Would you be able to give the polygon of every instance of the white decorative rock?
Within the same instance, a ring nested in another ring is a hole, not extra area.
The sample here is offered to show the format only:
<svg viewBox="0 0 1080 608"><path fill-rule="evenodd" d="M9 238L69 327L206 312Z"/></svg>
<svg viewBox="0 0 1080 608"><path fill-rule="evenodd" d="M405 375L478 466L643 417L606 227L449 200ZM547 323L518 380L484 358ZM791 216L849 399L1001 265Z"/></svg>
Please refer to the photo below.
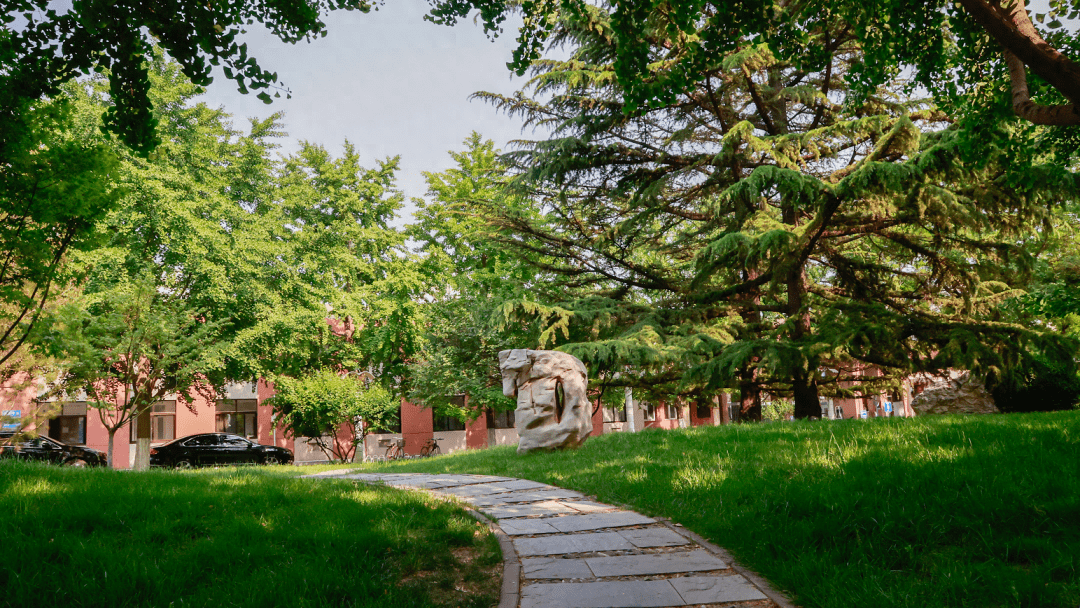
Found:
<svg viewBox="0 0 1080 608"><path fill-rule="evenodd" d="M556 351L515 349L501 351L498 356L503 380L503 392L508 396L517 396L517 408L515 412L516 429L519 436L518 454L537 450L554 450L580 447L592 432L591 408L586 394L587 384L587 371L583 363L574 356Z"/></svg>

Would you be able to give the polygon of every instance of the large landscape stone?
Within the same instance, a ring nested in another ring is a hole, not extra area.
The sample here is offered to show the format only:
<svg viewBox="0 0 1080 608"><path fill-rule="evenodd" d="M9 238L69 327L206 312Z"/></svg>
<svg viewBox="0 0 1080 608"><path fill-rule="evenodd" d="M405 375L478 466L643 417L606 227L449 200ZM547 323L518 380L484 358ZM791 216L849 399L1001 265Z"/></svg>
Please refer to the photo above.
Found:
<svg viewBox="0 0 1080 608"><path fill-rule="evenodd" d="M587 558L585 561L595 576L600 578L616 576L649 575L685 572L699 572L723 569L728 568L726 563L703 549L693 551L669 553Z"/></svg>
<svg viewBox="0 0 1080 608"><path fill-rule="evenodd" d="M697 604L744 601L767 599L766 595L753 586L744 577L737 575L730 576L696 577L685 577L669 579L673 586L687 604Z"/></svg>
<svg viewBox="0 0 1080 608"><path fill-rule="evenodd" d="M592 430L592 408L587 393L587 369L577 357L557 351L543 350L514 349L498 352L499 364L503 380L503 391L506 396L516 398L515 425L519 438L517 452L523 454L531 451L576 448L587 440Z"/></svg>
<svg viewBox="0 0 1080 608"><path fill-rule="evenodd" d="M600 532L602 533L572 534L532 538L521 538L513 540L516 551L520 556L551 555L621 550L631 550L635 547L619 534L612 532Z"/></svg>
<svg viewBox="0 0 1080 608"><path fill-rule="evenodd" d="M684 604L680 596L667 580L656 581L624 581L577 583L536 583L525 586L522 590L520 608L654 608Z"/></svg>
<svg viewBox="0 0 1080 608"><path fill-rule="evenodd" d="M977 414L998 413L993 397L985 388L985 382L973 377L968 370L949 370L943 372L939 375L923 373L914 376L917 382L925 382L925 387L911 402L912 409L919 415L934 414Z"/></svg>

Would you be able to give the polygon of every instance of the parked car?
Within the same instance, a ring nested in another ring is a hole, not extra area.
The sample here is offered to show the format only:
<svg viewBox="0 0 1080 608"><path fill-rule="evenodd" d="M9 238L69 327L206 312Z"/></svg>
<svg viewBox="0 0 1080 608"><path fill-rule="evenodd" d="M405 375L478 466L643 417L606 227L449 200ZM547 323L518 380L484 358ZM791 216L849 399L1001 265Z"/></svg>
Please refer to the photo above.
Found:
<svg viewBox="0 0 1080 608"><path fill-rule="evenodd" d="M236 435L217 433L206 433L183 437L162 445L150 449L150 466L189 468L197 466L229 465L238 464L290 464L293 460L293 453L285 448L258 444Z"/></svg>
<svg viewBox="0 0 1080 608"><path fill-rule="evenodd" d="M41 461L63 465L80 467L95 466L107 466L107 457L105 453L94 449L66 444L57 440L43 436L21 438L12 442L13 434L0 435L0 457L9 457L27 460Z"/></svg>

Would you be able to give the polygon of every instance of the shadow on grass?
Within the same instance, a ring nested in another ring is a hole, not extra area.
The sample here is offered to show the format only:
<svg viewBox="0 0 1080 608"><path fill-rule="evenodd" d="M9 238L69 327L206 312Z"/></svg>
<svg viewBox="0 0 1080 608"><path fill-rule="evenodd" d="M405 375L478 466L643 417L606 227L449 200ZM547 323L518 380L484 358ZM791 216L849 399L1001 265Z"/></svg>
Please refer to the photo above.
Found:
<svg viewBox="0 0 1080 608"><path fill-rule="evenodd" d="M256 469L230 469L184 473L165 471L137 473L102 470L75 470L5 461L0 464L0 532L6 556L0 575L6 605L153 606L183 605L200 606L489 606L498 601L496 584L474 598L451 592L459 575L454 550L469 546L477 551L476 569L493 568L501 563L497 543L470 516L450 504L419 495L331 480L306 480Z"/></svg>

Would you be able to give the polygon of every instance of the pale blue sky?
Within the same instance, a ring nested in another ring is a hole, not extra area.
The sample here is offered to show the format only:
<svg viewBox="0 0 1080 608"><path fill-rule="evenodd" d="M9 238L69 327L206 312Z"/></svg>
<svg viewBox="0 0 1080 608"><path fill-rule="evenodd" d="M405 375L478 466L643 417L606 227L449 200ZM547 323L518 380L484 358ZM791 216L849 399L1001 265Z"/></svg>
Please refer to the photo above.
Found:
<svg viewBox="0 0 1080 608"><path fill-rule="evenodd" d="M522 85L526 79L513 77L505 64L510 60L517 26L512 23L494 43L487 38L479 25L468 19L451 28L422 20L429 7L424 0L390 0L377 13L335 12L327 17L328 36L312 43L285 44L267 33L253 31L246 37L250 52L266 70L276 71L281 82L292 91L292 99L282 98L267 106L253 96L237 93L234 83L218 73L205 98L208 104L222 106L237 117L262 116L282 110L289 139L283 151L292 151L301 139L321 144L337 156L346 138L356 146L364 166L374 166L375 160L400 154L399 188L409 197L421 197L425 191L421 171L441 171L453 165L447 151L461 149L463 141L474 129L504 148L507 141L522 136L519 121L498 113L488 104L468 99L478 89L510 94Z"/></svg>

